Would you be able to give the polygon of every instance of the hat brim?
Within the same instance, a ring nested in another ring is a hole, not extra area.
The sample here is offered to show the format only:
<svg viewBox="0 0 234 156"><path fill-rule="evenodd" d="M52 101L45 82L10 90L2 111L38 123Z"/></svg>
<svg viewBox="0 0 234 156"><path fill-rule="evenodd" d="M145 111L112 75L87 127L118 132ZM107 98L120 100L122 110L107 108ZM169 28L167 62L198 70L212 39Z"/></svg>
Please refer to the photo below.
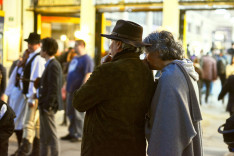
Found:
<svg viewBox="0 0 234 156"><path fill-rule="evenodd" d="M114 35L102 34L101 33L101 37L105 37L109 39L118 40L122 41L123 42L131 45L138 48L139 47L151 46L151 44L147 44L140 41L129 40L129 39L119 37Z"/></svg>
<svg viewBox="0 0 234 156"><path fill-rule="evenodd" d="M39 41L32 40L26 39L23 40L25 41L32 44L39 44L41 42Z"/></svg>

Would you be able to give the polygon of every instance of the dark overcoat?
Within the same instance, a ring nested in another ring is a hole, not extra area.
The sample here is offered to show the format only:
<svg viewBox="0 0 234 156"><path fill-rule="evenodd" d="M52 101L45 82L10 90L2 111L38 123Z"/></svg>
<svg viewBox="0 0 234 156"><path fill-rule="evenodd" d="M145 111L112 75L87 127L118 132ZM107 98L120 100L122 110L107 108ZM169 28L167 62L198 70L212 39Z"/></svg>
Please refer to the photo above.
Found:
<svg viewBox="0 0 234 156"><path fill-rule="evenodd" d="M62 83L62 69L59 63L56 59L52 59L48 64L43 73L42 77L40 81L39 96L39 107L42 109L48 109L51 107L54 111L55 112L62 107L62 97L61 93Z"/></svg>
<svg viewBox="0 0 234 156"><path fill-rule="evenodd" d="M153 76L151 70L139 59L139 55L136 53L127 51L123 51L116 54L112 61L104 64L96 68L87 82L78 90L74 91L73 106L80 112L86 112L83 134L81 152L81 156L146 156L146 143L144 130L145 120L145 116L151 101L152 96L154 92L154 85Z"/></svg>

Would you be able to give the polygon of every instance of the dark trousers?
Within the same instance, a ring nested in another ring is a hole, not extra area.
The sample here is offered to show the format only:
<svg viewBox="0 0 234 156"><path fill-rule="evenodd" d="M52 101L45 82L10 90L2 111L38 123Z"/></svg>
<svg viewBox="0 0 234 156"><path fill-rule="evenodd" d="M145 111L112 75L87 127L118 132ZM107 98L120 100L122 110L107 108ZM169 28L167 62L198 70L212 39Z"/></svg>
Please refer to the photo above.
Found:
<svg viewBox="0 0 234 156"><path fill-rule="evenodd" d="M8 156L8 146L9 138L5 138L7 139L0 139L0 156Z"/></svg>
<svg viewBox="0 0 234 156"><path fill-rule="evenodd" d="M219 76L221 83L222 87L223 86L226 80L226 74L220 74Z"/></svg>
<svg viewBox="0 0 234 156"><path fill-rule="evenodd" d="M22 140L23 130L14 130L15 133L17 138L18 146L19 148Z"/></svg>
<svg viewBox="0 0 234 156"><path fill-rule="evenodd" d="M70 135L73 137L77 138L82 137L83 133L84 116L85 114L83 112L79 112L73 107L72 102L73 95L71 93L67 93L67 114L69 118L70 122L69 129L68 127L69 132L69 136Z"/></svg>
<svg viewBox="0 0 234 156"><path fill-rule="evenodd" d="M41 109L40 110L40 155L43 156L49 156L49 150L50 152L50 156L57 156L59 155L58 140L57 135L55 122L54 117L54 112L52 111L45 111Z"/></svg>
<svg viewBox="0 0 234 156"><path fill-rule="evenodd" d="M229 113L231 117L234 113L234 112L229 112Z"/></svg>
<svg viewBox="0 0 234 156"><path fill-rule="evenodd" d="M202 104L201 99L201 94L203 83L203 81L202 80L198 80L197 84L198 83L199 94L199 98L200 106Z"/></svg>
<svg viewBox="0 0 234 156"><path fill-rule="evenodd" d="M213 81L207 80L203 80L204 84L205 82L206 87L206 91L205 102L207 103L208 102L208 98L210 93L211 82Z"/></svg>

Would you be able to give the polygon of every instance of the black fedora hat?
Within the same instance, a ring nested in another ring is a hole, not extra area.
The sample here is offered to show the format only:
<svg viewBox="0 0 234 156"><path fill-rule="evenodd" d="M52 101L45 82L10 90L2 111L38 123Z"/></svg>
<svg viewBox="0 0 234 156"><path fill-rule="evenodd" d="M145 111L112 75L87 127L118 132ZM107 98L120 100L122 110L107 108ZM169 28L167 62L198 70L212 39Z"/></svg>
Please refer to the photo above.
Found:
<svg viewBox="0 0 234 156"><path fill-rule="evenodd" d="M40 35L36 33L30 33L28 38L23 40L31 44L36 44L40 43Z"/></svg>
<svg viewBox="0 0 234 156"><path fill-rule="evenodd" d="M106 37L106 38L115 40L119 40L123 42L131 45L135 47L140 47L149 46L152 44L147 44L142 42L142 39L143 27L136 23L129 21L122 20L118 20L111 34L101 34L102 37Z"/></svg>

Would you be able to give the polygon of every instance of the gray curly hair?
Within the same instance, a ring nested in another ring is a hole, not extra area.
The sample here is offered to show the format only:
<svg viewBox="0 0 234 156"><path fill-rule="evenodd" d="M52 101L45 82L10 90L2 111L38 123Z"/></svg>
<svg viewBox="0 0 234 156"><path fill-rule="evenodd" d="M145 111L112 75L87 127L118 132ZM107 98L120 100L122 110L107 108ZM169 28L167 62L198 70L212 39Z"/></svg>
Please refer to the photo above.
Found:
<svg viewBox="0 0 234 156"><path fill-rule="evenodd" d="M157 32L153 32L146 37L143 41L143 42L148 44L152 44L152 46L146 47L146 51L147 53L158 52L160 56L161 59L165 61L168 60L177 60L175 59L182 60L184 57L184 52L181 44L180 43L175 41L173 36L172 33L171 33L167 31L163 31Z"/></svg>
<svg viewBox="0 0 234 156"><path fill-rule="evenodd" d="M144 50L144 47L138 47L138 48L126 43L122 42L122 49L124 50L128 50L133 51L139 54L142 54Z"/></svg>

